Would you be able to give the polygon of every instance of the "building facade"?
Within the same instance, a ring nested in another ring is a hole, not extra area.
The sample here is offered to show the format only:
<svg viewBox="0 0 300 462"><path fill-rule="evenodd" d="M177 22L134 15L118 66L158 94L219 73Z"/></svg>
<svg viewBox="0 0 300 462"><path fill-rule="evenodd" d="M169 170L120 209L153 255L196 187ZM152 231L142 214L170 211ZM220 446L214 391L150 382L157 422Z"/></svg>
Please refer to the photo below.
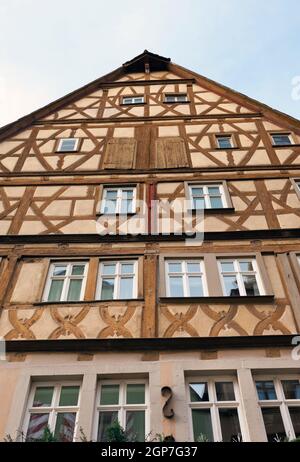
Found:
<svg viewBox="0 0 300 462"><path fill-rule="evenodd" d="M156 434L172 437L177 441L269 441L300 436L300 355L297 348L300 317L300 122L271 108L171 62L165 58L146 51L109 74L0 130L0 304L0 336L5 339L6 359L0 362L0 438L37 440L46 426L62 441L105 440L106 428L117 418L134 440L153 439ZM174 210L178 206L189 213L189 220L178 219ZM201 224L203 234L195 232Z"/></svg>

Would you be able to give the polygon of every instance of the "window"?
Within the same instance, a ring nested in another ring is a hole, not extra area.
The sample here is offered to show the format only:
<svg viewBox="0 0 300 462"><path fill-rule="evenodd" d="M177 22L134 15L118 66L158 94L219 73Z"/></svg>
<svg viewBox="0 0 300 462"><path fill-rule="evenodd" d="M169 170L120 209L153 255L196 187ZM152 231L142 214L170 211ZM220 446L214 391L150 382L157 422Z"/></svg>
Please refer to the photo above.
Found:
<svg viewBox="0 0 300 462"><path fill-rule="evenodd" d="M125 261L105 261L100 264L98 287L98 299L102 300L123 299L132 299L137 297L137 261Z"/></svg>
<svg viewBox="0 0 300 462"><path fill-rule="evenodd" d="M163 102L170 103L176 103L187 102L187 95L185 94L167 94L169 95L165 95L165 101Z"/></svg>
<svg viewBox="0 0 300 462"><path fill-rule="evenodd" d="M115 421L119 421L120 425L125 429L129 440L134 441L145 441L145 435L149 433L148 424L148 390L147 383L143 380L128 380L124 381L104 381L100 383L97 399L97 419L95 437L98 441L107 441L106 429Z"/></svg>
<svg viewBox="0 0 300 462"><path fill-rule="evenodd" d="M293 439L300 436L300 382L299 377L290 376L288 377L273 377L256 380L256 387L263 418L268 440L270 442L283 440L287 437Z"/></svg>
<svg viewBox="0 0 300 462"><path fill-rule="evenodd" d="M283 146L292 144L291 142L290 135L288 134L284 134L280 133L278 134L273 134L271 135L273 144L275 146Z"/></svg>
<svg viewBox="0 0 300 462"><path fill-rule="evenodd" d="M101 206L101 213L108 214L125 214L134 213L135 209L136 197L136 187L108 187L103 189L103 198Z"/></svg>
<svg viewBox="0 0 300 462"><path fill-rule="evenodd" d="M74 138L66 138L60 140L58 146L58 151L61 152L73 152L77 151L79 140L80 139Z"/></svg>
<svg viewBox="0 0 300 462"><path fill-rule="evenodd" d="M201 260L170 260L165 262L166 268L166 274L167 296L172 297L200 297L208 295L204 272L204 262Z"/></svg>
<svg viewBox="0 0 300 462"><path fill-rule="evenodd" d="M238 395L237 383L231 379L223 378L213 379L209 378L207 379L193 380L188 383L188 397L194 441L212 441L235 442L242 441L242 437L240 425L240 415L239 403L237 399Z"/></svg>
<svg viewBox="0 0 300 462"><path fill-rule="evenodd" d="M224 296L258 296L264 294L264 290L258 270L258 268L256 260L252 258L243 258L239 259L218 259L219 269L221 276L221 280Z"/></svg>
<svg viewBox="0 0 300 462"><path fill-rule="evenodd" d="M122 102L122 104L127 105L143 104L144 102L144 97L142 96L137 96L135 97L123 97Z"/></svg>
<svg viewBox="0 0 300 462"><path fill-rule="evenodd" d="M52 302L59 301L78 301L83 299L87 269L87 262L75 261L77 262L57 262L51 264L45 290L44 300Z"/></svg>
<svg viewBox="0 0 300 462"><path fill-rule="evenodd" d="M229 149L233 147L232 144L232 139L231 135L220 135L216 137L217 139L218 147L221 149Z"/></svg>
<svg viewBox="0 0 300 462"><path fill-rule="evenodd" d="M48 426L51 432L53 432L56 439L61 442L73 442L79 406L80 384L67 382L56 384L50 382L33 385L29 399L26 418L24 424L24 432L26 435L26 441L34 441L42 438L44 430Z"/></svg>
<svg viewBox="0 0 300 462"><path fill-rule="evenodd" d="M189 191L192 204L192 209L196 210L207 209L213 209L228 208L228 206L225 195L224 186L221 184L190 184L189 187Z"/></svg>

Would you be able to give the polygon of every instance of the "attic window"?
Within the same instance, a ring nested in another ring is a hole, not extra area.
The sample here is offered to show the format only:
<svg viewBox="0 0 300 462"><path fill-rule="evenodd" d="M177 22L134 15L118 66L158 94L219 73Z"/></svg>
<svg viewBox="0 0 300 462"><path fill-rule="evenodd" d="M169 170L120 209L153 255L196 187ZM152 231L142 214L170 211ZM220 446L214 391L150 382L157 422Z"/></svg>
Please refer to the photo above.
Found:
<svg viewBox="0 0 300 462"><path fill-rule="evenodd" d="M233 147L232 144L232 142L231 135L220 135L216 137L217 139L218 148L223 149L229 149Z"/></svg>
<svg viewBox="0 0 300 462"><path fill-rule="evenodd" d="M62 138L64 139L60 139L57 151L60 152L73 152L77 151L78 147L79 139L77 138Z"/></svg>
<svg viewBox="0 0 300 462"><path fill-rule="evenodd" d="M144 97L142 96L137 96L135 97L123 97L122 104L126 105L130 105L143 104L144 102Z"/></svg>
<svg viewBox="0 0 300 462"><path fill-rule="evenodd" d="M292 144L291 142L290 135L286 133L280 133L276 134L273 134L271 135L273 144L275 146L283 146Z"/></svg>
<svg viewBox="0 0 300 462"><path fill-rule="evenodd" d="M166 94L165 97L165 102L168 103L174 103L187 102L187 95L185 94Z"/></svg>

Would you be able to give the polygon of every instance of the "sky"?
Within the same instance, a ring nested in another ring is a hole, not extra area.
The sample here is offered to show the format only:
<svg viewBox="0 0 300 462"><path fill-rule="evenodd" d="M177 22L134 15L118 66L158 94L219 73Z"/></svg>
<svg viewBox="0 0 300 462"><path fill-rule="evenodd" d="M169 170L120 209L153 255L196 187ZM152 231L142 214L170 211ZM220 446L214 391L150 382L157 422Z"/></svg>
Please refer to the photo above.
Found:
<svg viewBox="0 0 300 462"><path fill-rule="evenodd" d="M31 112L109 72L140 53L145 49L172 59L172 61L263 102L281 111L300 119L300 0L109 0L0 0L0 127Z"/></svg>

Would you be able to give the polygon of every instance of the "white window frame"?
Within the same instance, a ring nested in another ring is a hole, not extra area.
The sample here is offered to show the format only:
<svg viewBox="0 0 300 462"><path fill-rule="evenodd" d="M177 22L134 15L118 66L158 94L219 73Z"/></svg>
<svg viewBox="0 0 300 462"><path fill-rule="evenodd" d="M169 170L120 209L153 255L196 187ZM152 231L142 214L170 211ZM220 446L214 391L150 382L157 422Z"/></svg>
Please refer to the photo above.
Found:
<svg viewBox="0 0 300 462"><path fill-rule="evenodd" d="M138 260L131 259L133 260L104 260L100 261L98 274L97 287L96 294L97 300L107 300L105 299L101 299L102 279L114 279L114 289L113 300L120 300L119 293L120 295L120 283L121 279L132 278L131 275L133 274L133 288L132 299L136 299L138 291ZM103 266L112 264L116 264L116 271L114 275L106 275L102 274L102 270ZM125 274L121 274L121 264L133 264L133 272L129 275Z"/></svg>
<svg viewBox="0 0 300 462"><path fill-rule="evenodd" d="M76 413L75 424L74 428L73 441L76 439L78 423L78 415L80 407L81 395L81 387L82 383L79 381L73 381L49 381L33 382L27 402L25 417L23 423L22 431L26 439L31 414L42 414L49 413L48 422L48 426L51 432L55 431L56 422L58 413ZM76 406L59 406L60 393L63 386L79 386L78 402ZM52 399L51 406L37 407L33 407L33 403L35 392L38 387L53 387L54 389Z"/></svg>
<svg viewBox="0 0 300 462"><path fill-rule="evenodd" d="M122 100L122 104L127 105L133 105L144 104L145 100L144 96L124 96ZM140 100L142 101L137 101Z"/></svg>
<svg viewBox="0 0 300 462"><path fill-rule="evenodd" d="M186 92L181 94L173 94L175 95L170 94L166 94L165 97L164 102L167 103L179 103L177 104L183 103L188 101ZM185 99L184 100L180 100L177 98L182 98L184 96ZM170 100L167 99L171 98L170 99Z"/></svg>
<svg viewBox="0 0 300 462"><path fill-rule="evenodd" d="M269 407L279 407L284 427L286 434L289 439L293 439L296 438L292 422L288 408L289 406L294 407L300 407L300 399L286 399L284 395L284 391L281 382L283 380L300 380L300 374L291 375L293 374L281 374L277 375L255 375L254 377L255 389L256 387L256 381L273 381L276 394L277 398L276 400L259 400L258 394L257 392L257 397L258 403L261 409ZM262 418L263 421L263 415Z"/></svg>
<svg viewBox="0 0 300 462"><path fill-rule="evenodd" d="M234 257L230 258L224 257L217 258L220 279L224 296L227 296L226 291L223 275L228 276L235 276L237 281L240 294L239 296L248 296L245 287L242 275L248 275L255 276L257 284L259 291L259 295L265 295L265 291L256 258L250 257L245 256L236 258ZM253 271L240 271L239 262L245 262L251 261L253 269ZM234 266L234 271L222 272L221 262L233 262Z"/></svg>
<svg viewBox="0 0 300 462"><path fill-rule="evenodd" d="M204 259L165 259L165 273L166 291L167 297L175 297L171 295L170 284L170 275L175 276L182 277L183 281L183 290L184 294L183 297L191 297L189 287L188 276L196 276L201 277L203 290L203 297L208 296L208 288L206 276L205 266ZM168 269L168 263L176 263L181 265L182 272L170 273ZM200 272L196 273L188 272L187 267L189 263L200 263Z"/></svg>
<svg viewBox="0 0 300 462"><path fill-rule="evenodd" d="M210 195L208 191L208 187L219 187L220 194L222 203L224 209L229 208L229 206L227 202L226 195L224 189L224 185L221 183L192 183L188 185L189 187L189 193L190 207L192 210L196 210L194 207L194 197L204 197L205 207L205 209L209 209L213 210L215 209L211 206ZM192 189L194 188L203 188L203 195L199 196L193 196Z"/></svg>
<svg viewBox="0 0 300 462"><path fill-rule="evenodd" d="M64 153L64 152L68 153L69 152L76 152L78 150L79 138L61 138L59 141L57 151L60 152ZM62 148L64 141L71 141L69 140L75 141L74 148L71 150L63 150Z"/></svg>
<svg viewBox="0 0 300 462"><path fill-rule="evenodd" d="M293 144L291 138L291 133L283 133L277 132L279 133L271 133L272 144L274 147L287 146L291 145ZM276 144L275 139L274 141L274 136L285 136L289 139L290 143L282 144Z"/></svg>
<svg viewBox="0 0 300 462"><path fill-rule="evenodd" d="M64 280L63 284L63 288L61 293L61 297L59 301L66 301L69 303L75 302L71 300L67 301L67 297L69 289L70 281L74 279L78 279L82 280L81 290L80 297L79 301L82 301L84 297L88 269L88 262L79 260L69 261L60 261L59 260L51 262L48 273L46 283L42 300L48 302L51 285L52 280ZM65 276L53 276L54 266L64 265L67 266ZM72 275L72 267L78 265L84 265L84 270L83 275ZM49 301L49 303L54 303L56 302Z"/></svg>
<svg viewBox="0 0 300 462"><path fill-rule="evenodd" d="M118 411L118 420L121 426L126 430L126 411L145 410L145 438L150 432L150 409L149 386L148 380L141 378L143 379L105 379L99 380L96 396L96 409L94 421L93 441L97 441L98 433L99 415L101 411ZM145 404L126 404L126 390L127 384L145 384ZM101 385L119 385L119 403L115 405L100 405L101 389Z"/></svg>
<svg viewBox="0 0 300 462"><path fill-rule="evenodd" d="M223 408L237 409L237 411L240 427L241 435L244 443L246 440L246 429L241 407L238 383L235 377L223 375L218 376L201 376L189 377L186 383L186 393L189 410L189 425L191 441L194 441L194 433L192 415L192 409L210 409L212 428L214 442L222 442L222 437L221 423L219 415L218 409ZM204 402L192 402L190 399L190 395L189 384L196 383L203 383L206 382L208 391L209 401ZM235 395L235 401L217 401L217 397L215 383L218 382L232 382Z"/></svg>
<svg viewBox="0 0 300 462"><path fill-rule="evenodd" d="M137 190L136 186L129 187L131 186L109 187L109 186L103 188L103 193L101 203L100 213L109 215L110 214L104 212L107 199L107 192L115 191L117 192L116 207L115 213L112 213L112 215L126 215L126 213L122 213L121 210L123 195L123 191L132 191L133 193L132 204L132 212L128 212L131 214L136 212Z"/></svg>
<svg viewBox="0 0 300 462"><path fill-rule="evenodd" d="M233 148L234 147L232 141L232 135L230 134L221 134L223 135L219 134L221 135L216 135L216 138L219 150L220 149L224 149L224 150ZM219 142L220 138L225 138L229 139L230 145L230 147L225 147L227 148L222 147Z"/></svg>

